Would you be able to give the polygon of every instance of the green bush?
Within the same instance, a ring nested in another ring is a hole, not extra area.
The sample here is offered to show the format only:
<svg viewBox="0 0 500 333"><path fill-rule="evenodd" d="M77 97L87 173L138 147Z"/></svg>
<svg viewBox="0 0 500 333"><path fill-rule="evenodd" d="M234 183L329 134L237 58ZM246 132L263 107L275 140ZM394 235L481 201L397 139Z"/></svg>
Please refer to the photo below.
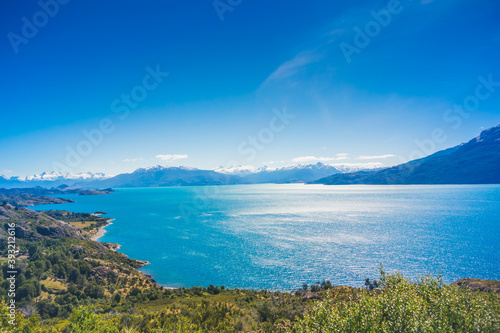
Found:
<svg viewBox="0 0 500 333"><path fill-rule="evenodd" d="M452 285L445 285L440 278L435 278L431 276L424 276L413 282L398 273L394 274L385 274L381 268L381 289L373 291L363 290L357 298L349 301L339 301L334 297L328 296L324 301L320 302L305 314L304 318L295 325L294 332L425 332L500 332L500 304L499 297L492 293L475 292Z"/></svg>
<svg viewBox="0 0 500 333"><path fill-rule="evenodd" d="M116 328L117 324L111 320L104 318L104 316L95 314L92 307L78 307L80 308L74 309L69 324L65 327L64 332L67 333L119 333L119 330Z"/></svg>

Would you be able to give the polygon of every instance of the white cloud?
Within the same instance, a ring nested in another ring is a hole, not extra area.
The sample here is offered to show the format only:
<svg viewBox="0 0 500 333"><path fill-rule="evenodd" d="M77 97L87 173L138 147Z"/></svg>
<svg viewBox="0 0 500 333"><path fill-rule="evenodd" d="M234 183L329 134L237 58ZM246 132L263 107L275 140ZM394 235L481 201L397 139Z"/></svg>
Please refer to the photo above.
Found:
<svg viewBox="0 0 500 333"><path fill-rule="evenodd" d="M185 154L180 154L182 155L173 154L171 155L169 154L165 155L156 155L155 157L161 160L169 162L169 161L173 161L183 159L187 159L189 155Z"/></svg>
<svg viewBox="0 0 500 333"><path fill-rule="evenodd" d="M1 171L0 169L0 174L5 174L14 172L12 171L14 170L7 169L2 169Z"/></svg>
<svg viewBox="0 0 500 333"><path fill-rule="evenodd" d="M131 162L133 163L136 162L145 160L141 157L137 158L127 159L129 158L122 160L125 162Z"/></svg>
<svg viewBox="0 0 500 333"><path fill-rule="evenodd" d="M382 155L364 156L360 156L356 159L360 160L364 160L379 159L384 159L392 157L393 157L397 156L393 154L385 154L387 155Z"/></svg>
<svg viewBox="0 0 500 333"><path fill-rule="evenodd" d="M324 157L308 156L304 156L302 157L297 157L292 159L292 161L296 163L313 162L326 162L345 159L348 158L344 156L334 157Z"/></svg>

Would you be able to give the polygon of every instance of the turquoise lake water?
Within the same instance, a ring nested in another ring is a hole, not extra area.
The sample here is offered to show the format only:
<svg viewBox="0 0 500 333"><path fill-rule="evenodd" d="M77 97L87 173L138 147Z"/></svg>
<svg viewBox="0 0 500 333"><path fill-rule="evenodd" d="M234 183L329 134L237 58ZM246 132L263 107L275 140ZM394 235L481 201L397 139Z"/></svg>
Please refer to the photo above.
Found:
<svg viewBox="0 0 500 333"><path fill-rule="evenodd" d="M37 210L55 209L90 213L103 211L116 220L106 228L106 234L99 241L122 244L120 251L132 258L152 262L141 270L152 275L157 282L167 287L223 285L233 288L292 290L304 284L329 279L336 285L361 286L367 277L378 278L378 267L381 262L387 271L398 270L412 278L425 273L441 274L446 283L465 277L500 279L500 186L357 186L279 185L262 185L118 189L114 194L97 196L63 196L77 201L76 203L33 207Z"/></svg>

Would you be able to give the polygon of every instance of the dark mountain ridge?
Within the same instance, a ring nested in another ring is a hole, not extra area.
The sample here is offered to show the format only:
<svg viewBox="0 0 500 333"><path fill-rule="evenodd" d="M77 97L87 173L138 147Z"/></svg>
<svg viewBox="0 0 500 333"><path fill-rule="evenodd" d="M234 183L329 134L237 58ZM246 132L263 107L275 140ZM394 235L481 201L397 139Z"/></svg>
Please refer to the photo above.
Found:
<svg viewBox="0 0 500 333"><path fill-rule="evenodd" d="M346 174L338 174L317 180L312 183L332 185L365 184L381 185L386 184L500 184L500 125L484 131L477 137L464 144L438 152L427 157L389 168L374 172L358 172Z"/></svg>

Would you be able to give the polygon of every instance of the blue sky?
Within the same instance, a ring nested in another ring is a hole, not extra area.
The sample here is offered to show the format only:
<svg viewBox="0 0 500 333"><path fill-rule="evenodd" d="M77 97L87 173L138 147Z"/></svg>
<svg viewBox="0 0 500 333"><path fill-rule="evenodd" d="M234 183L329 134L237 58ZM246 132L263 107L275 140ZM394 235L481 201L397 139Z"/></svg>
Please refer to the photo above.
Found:
<svg viewBox="0 0 500 333"><path fill-rule="evenodd" d="M24 1L6 0L0 4L0 63L1 73L0 174L23 176L49 171L120 173L151 165L187 165L206 169L235 164L259 166L317 162L357 164L364 163L392 165L467 141L483 129L500 124L500 6L493 0L468 1L424 0L334 2L330 1L193 1L96 1L58 0Z"/></svg>

